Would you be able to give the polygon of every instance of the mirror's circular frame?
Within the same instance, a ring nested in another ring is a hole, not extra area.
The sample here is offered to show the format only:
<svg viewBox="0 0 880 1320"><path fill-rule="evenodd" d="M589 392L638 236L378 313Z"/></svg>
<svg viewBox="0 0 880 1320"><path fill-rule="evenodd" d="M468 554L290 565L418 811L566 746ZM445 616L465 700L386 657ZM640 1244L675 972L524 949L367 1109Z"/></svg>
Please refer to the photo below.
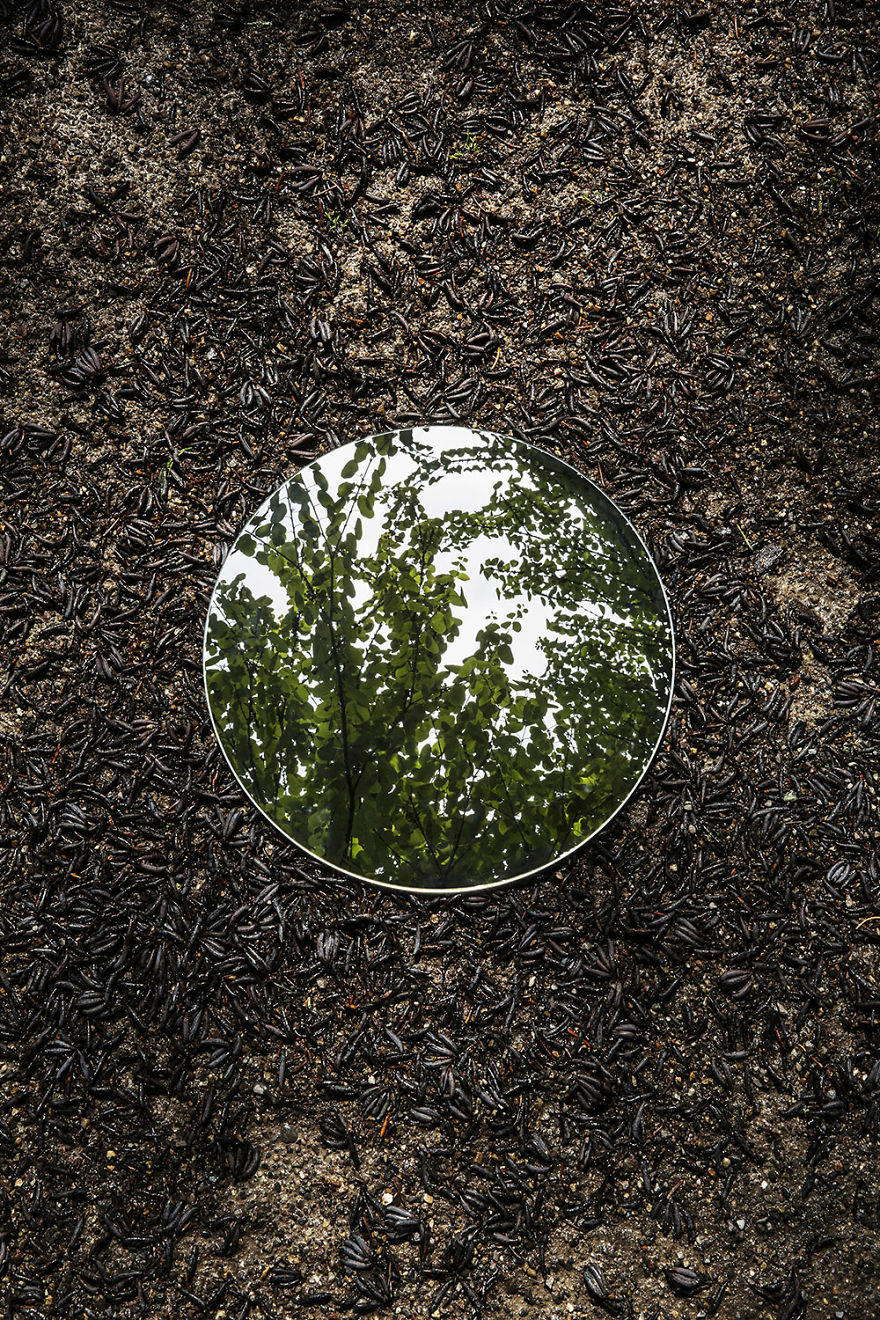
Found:
<svg viewBox="0 0 880 1320"><path fill-rule="evenodd" d="M461 427L426 426L370 435L313 460L265 500L240 531L215 583L204 628L203 673L212 726L232 772L260 813L303 851L336 872L388 889L429 894L462 893L518 882L562 862L608 825L637 791L659 748L670 714L675 672L675 640L670 603L655 563L638 531L604 491L562 459L517 439ZM546 798L525 791L547 783Z"/></svg>

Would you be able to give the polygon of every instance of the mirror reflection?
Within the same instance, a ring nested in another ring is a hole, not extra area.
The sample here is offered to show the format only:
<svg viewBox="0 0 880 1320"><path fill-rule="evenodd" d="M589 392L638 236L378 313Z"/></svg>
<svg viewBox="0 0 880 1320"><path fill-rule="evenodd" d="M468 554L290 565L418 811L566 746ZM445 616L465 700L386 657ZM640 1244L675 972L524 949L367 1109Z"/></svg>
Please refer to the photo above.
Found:
<svg viewBox="0 0 880 1320"><path fill-rule="evenodd" d="M221 745L237 778L258 807L290 838L320 859L367 880L407 889L460 890L512 880L564 856L607 822L636 786L654 754L668 714L673 664L672 623L659 577L637 534L609 499L569 467L536 448L496 434L431 426L371 436L316 460L270 497L246 525L221 571L208 612L204 661L209 706Z"/></svg>

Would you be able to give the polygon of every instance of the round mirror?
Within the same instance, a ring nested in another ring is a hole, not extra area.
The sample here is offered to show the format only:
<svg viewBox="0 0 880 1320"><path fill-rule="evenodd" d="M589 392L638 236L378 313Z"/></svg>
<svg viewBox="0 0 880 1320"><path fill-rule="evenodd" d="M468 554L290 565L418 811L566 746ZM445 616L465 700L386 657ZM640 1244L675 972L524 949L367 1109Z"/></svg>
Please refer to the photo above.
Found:
<svg viewBox="0 0 880 1320"><path fill-rule="evenodd" d="M364 881L404 890L453 893L515 881L563 858L606 824L634 792L657 750L670 709L675 643L668 603L654 563L633 527L607 496L568 465L532 446L498 434L432 425L375 435L337 449L303 468L252 515L224 563L209 606L204 645L205 683L213 726L230 766L250 799L283 833L315 858Z"/></svg>

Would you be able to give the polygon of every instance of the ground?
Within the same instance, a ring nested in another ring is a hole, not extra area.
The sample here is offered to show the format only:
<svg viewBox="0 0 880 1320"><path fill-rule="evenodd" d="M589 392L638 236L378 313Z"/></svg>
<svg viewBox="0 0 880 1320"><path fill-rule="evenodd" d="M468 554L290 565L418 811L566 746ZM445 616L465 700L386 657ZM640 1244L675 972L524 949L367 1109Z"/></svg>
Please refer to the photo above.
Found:
<svg viewBox="0 0 880 1320"><path fill-rule="evenodd" d="M0 1294L9 1317L436 1315L847 1320L880 1312L877 771L878 609L876 13L857 3L581 6L576 4L160 4L5 0L0 6L0 618L0 830ZM209 590L237 528L270 491L312 455L367 432L414 421L460 421L522 436L577 465L625 508L651 546L671 595L678 637L678 685L666 741L638 797L575 862L529 886L454 899L399 899L328 876L271 833L242 796L211 737L201 682L201 638Z"/></svg>

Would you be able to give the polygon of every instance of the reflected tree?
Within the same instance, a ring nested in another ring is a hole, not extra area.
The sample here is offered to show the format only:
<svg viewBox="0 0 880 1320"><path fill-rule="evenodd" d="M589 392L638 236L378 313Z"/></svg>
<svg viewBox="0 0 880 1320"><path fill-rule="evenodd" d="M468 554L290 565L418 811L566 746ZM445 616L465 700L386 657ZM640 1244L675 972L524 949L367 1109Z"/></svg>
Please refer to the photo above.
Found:
<svg viewBox="0 0 880 1320"><path fill-rule="evenodd" d="M498 436L448 430L451 441L438 450L432 432L406 431L370 438L312 465L268 501L242 533L217 585L208 622L205 670L212 712L227 757L250 794L285 833L320 857L364 876L407 887L460 888L526 873L566 851L599 827L638 781L663 726L672 676L667 610L656 575L628 525L604 497L584 500L584 487L567 468ZM440 510L446 492L457 497Z"/></svg>

